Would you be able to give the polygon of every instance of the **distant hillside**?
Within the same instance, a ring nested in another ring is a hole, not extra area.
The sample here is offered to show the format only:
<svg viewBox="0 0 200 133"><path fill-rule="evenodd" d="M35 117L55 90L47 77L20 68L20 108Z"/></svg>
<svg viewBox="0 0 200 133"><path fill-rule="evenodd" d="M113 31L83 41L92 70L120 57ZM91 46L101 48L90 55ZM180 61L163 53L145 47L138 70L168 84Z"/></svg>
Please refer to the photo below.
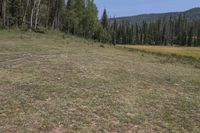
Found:
<svg viewBox="0 0 200 133"><path fill-rule="evenodd" d="M144 21L149 22L153 22L159 19L160 19L164 18L169 19L170 17L175 18L182 14L184 14L189 21L191 21L200 20L200 8L195 8L188 10L184 12L172 12L166 13L150 14L145 14L134 16L122 17L116 18L118 22L119 21L128 21L132 23L140 23Z"/></svg>

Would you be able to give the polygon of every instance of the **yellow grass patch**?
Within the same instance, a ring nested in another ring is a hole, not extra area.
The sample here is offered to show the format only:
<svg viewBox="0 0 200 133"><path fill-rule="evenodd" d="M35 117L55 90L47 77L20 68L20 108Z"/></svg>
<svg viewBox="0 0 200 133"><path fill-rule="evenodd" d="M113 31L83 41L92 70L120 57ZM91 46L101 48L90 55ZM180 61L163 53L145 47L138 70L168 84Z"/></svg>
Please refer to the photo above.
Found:
<svg viewBox="0 0 200 133"><path fill-rule="evenodd" d="M144 46L140 45L119 45L119 47L123 47L136 49L139 50L143 50L147 52L151 52L156 53L167 55L174 55L188 57L192 57L196 59L200 59L200 48L194 47L180 47L164 46L152 46L142 45Z"/></svg>

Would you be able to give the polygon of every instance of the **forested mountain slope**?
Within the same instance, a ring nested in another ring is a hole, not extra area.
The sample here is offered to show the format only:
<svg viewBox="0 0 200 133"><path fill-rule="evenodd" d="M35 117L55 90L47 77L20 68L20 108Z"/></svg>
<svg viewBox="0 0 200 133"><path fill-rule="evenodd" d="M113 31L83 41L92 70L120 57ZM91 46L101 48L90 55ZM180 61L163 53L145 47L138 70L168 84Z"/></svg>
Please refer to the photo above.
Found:
<svg viewBox="0 0 200 133"><path fill-rule="evenodd" d="M172 12L166 13L150 14L145 14L134 16L123 17L115 18L119 21L128 21L132 23L140 23L144 21L147 22L154 22L158 20L159 19L164 19L162 18L170 19L170 17L174 19L179 16L182 15L186 15L184 16L188 19L187 20L191 21L200 20L200 8L195 8L182 12Z"/></svg>

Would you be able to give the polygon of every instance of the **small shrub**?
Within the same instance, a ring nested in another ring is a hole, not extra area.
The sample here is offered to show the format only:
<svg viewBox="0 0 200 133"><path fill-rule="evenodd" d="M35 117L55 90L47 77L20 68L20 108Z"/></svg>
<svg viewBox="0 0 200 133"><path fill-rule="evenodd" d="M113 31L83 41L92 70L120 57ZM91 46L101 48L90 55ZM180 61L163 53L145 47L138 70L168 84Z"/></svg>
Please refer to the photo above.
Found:
<svg viewBox="0 0 200 133"><path fill-rule="evenodd" d="M101 48L105 48L105 47L102 43L100 46Z"/></svg>
<svg viewBox="0 0 200 133"><path fill-rule="evenodd" d="M34 32L43 34L46 33L47 29L42 27L39 27L33 30Z"/></svg>

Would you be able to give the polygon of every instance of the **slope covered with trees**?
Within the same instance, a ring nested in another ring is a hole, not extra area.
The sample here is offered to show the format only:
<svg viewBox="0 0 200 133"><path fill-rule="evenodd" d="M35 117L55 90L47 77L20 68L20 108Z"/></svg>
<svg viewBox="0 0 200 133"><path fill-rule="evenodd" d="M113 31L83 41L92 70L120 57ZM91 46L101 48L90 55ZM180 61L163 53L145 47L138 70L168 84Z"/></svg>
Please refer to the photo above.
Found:
<svg viewBox="0 0 200 133"><path fill-rule="evenodd" d="M142 23L144 21L149 23L152 22L156 22L157 20L165 18L166 19L171 19L169 18L175 19L179 16L181 15L185 15L186 19L189 21L193 21L200 20L200 8L193 8L191 9L186 11L180 12L174 12L164 13L160 13L144 14L134 16L120 17L116 18L118 22L119 21L128 21L133 24L138 23Z"/></svg>
<svg viewBox="0 0 200 133"><path fill-rule="evenodd" d="M116 19L109 19L106 10L104 10L103 15L100 22L98 18L98 12L97 7L94 2L94 0L29 0L0 0L0 28L18 28L25 29L30 31L43 32L47 29L55 29L83 37L97 40L101 42L111 42L114 44L142 44L163 45L172 44L183 46L200 46L200 20L196 19L192 21L187 18L191 17L198 14L198 8L186 12L175 17L173 15L169 17L164 17L151 22L147 21L138 22L134 23L129 21L125 19L120 22L118 18Z"/></svg>
<svg viewBox="0 0 200 133"><path fill-rule="evenodd" d="M43 29L55 29L63 31L84 37L89 38L96 39L100 41L104 42L109 40L107 33L102 26L98 19L98 11L96 6L93 0L67 0L69 1L61 0L0 0L0 8L1 6L0 15L0 26L3 28L9 28L14 27L32 30L37 31Z"/></svg>
<svg viewBox="0 0 200 133"><path fill-rule="evenodd" d="M141 44L162 45L168 45L191 46L200 46L200 21L196 21L190 22L186 19L184 15L179 15L176 19L172 19L172 18L168 20L164 18L150 23L143 21L142 24L135 23L135 24L130 23L126 21L119 22L116 20L110 24L110 29L112 37L112 41L113 43L122 44Z"/></svg>
<svg viewBox="0 0 200 133"><path fill-rule="evenodd" d="M127 21L118 22L116 19L110 25L110 29L112 37L112 41L115 45L115 43L120 44L140 44L161 45L169 45L190 46L200 46L200 21L193 21L191 22L186 19L185 15L181 15L174 19L171 19L173 18L167 19L164 18L150 23L143 21L142 24L138 23L133 24Z"/></svg>

